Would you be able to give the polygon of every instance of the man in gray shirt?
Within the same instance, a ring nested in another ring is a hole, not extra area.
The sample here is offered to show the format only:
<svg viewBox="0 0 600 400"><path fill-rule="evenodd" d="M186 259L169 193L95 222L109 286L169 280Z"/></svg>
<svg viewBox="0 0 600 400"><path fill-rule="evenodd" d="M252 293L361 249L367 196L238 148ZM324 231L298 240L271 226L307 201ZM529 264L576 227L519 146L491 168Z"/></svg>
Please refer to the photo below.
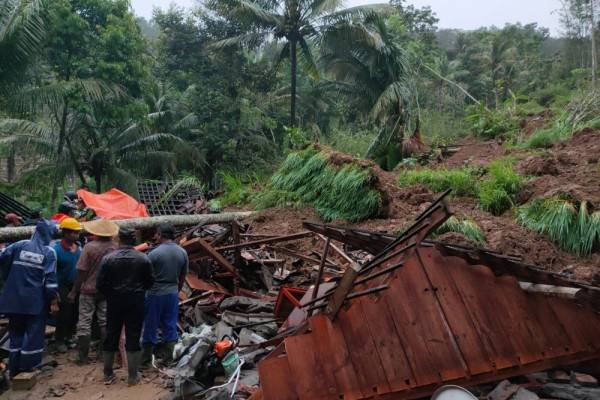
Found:
<svg viewBox="0 0 600 400"><path fill-rule="evenodd" d="M148 254L153 266L154 284L147 292L145 303L145 313L144 330L142 342L143 346L143 367L149 368L154 350L157 343L157 329L160 328L166 348L167 360L172 356L174 346L178 340L177 329L179 302L178 294L181 289L188 271L188 256L185 250L174 242L175 230L173 225L164 223L159 226L158 231L159 246Z"/></svg>

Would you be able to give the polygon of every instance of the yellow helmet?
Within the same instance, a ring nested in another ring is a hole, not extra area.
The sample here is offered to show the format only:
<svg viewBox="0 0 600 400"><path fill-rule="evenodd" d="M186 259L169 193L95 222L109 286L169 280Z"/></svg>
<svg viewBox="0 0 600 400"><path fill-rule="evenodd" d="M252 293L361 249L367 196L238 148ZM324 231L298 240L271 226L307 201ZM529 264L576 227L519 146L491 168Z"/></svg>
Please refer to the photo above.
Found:
<svg viewBox="0 0 600 400"><path fill-rule="evenodd" d="M60 223L59 227L61 228L59 229L64 229L74 231L80 231L82 230L82 226L76 219L72 218L64 218Z"/></svg>

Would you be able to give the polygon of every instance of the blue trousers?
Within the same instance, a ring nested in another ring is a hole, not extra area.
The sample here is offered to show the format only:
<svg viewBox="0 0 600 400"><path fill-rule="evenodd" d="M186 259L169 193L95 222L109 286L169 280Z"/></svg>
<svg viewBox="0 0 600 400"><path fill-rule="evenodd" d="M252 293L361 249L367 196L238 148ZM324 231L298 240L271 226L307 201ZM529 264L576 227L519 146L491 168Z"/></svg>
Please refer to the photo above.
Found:
<svg viewBox="0 0 600 400"><path fill-rule="evenodd" d="M21 372L30 372L41 364L44 348L46 318L46 314L36 315L13 314L9 316L9 336L10 342L9 369L12 377Z"/></svg>
<svg viewBox="0 0 600 400"><path fill-rule="evenodd" d="M179 300L177 293L158 296L154 295L147 295L145 299L145 315L143 337L142 342L144 346L158 344L157 333L157 329L160 328L163 340L166 343L176 342L178 340L177 327Z"/></svg>

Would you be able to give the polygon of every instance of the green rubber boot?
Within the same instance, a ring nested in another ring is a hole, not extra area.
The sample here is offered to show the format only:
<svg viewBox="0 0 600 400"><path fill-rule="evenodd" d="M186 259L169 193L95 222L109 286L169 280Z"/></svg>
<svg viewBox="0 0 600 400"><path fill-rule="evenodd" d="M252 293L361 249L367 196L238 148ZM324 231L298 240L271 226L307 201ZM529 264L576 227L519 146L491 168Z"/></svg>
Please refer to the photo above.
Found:
<svg viewBox="0 0 600 400"><path fill-rule="evenodd" d="M164 361L167 365L173 361L173 355L176 342L170 342L165 344L164 355Z"/></svg>

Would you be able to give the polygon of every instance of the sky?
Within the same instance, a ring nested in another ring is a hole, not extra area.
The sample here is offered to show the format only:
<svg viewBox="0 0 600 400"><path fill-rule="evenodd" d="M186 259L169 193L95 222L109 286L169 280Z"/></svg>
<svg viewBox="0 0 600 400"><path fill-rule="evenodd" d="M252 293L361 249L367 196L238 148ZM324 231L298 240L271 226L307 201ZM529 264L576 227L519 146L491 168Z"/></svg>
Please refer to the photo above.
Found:
<svg viewBox="0 0 600 400"><path fill-rule="evenodd" d="M430 5L440 19L439 28L455 28L468 30L491 25L502 26L506 23L527 23L536 22L541 26L549 28L552 35L560 34L559 17L555 11L560 7L560 0L408 0L408 4L413 4L418 7ZM149 19L152 15L153 7L167 8L172 3L185 7L193 5L197 0L131 0L135 13ZM346 0L346 6L354 6L363 4L387 2L385 0Z"/></svg>

